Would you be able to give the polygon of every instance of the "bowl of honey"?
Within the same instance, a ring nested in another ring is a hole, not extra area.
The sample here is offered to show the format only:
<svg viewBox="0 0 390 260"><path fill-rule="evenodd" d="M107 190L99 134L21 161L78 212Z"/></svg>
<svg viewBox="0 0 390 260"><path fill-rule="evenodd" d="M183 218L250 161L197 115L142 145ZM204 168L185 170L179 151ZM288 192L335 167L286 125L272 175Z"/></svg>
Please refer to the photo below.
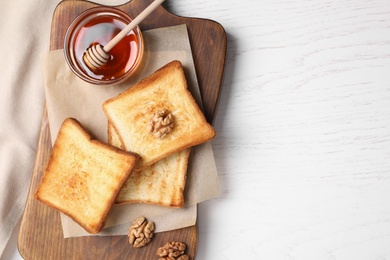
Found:
<svg viewBox="0 0 390 260"><path fill-rule="evenodd" d="M85 63L83 59L83 55L88 48L96 44L100 44L105 45L121 31L125 26L131 22L133 18L124 11L111 7L95 7L85 11L75 18L69 27L66 33L64 43L64 50L65 58L71 70L80 78L88 83L100 85L109 85L118 84L124 81L134 74L141 64L144 50L144 44L142 34L138 25L129 33L110 50L110 58L103 66L97 69L90 69Z"/></svg>

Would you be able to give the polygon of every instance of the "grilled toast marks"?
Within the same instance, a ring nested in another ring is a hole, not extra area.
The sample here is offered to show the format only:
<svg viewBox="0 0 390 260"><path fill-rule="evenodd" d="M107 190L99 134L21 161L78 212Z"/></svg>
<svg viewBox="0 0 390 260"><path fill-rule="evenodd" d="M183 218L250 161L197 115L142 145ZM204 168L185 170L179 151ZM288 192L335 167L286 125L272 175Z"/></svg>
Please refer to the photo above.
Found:
<svg viewBox="0 0 390 260"><path fill-rule="evenodd" d="M76 119L68 118L64 120L60 129L52 150L48 163L44 171L43 177L35 193L35 198L44 203L62 212L70 217L84 228L87 232L95 234L99 232L103 227L108 212L114 202L115 198L124 182L129 175L139 159L139 155L122 150L94 139L82 125Z"/></svg>

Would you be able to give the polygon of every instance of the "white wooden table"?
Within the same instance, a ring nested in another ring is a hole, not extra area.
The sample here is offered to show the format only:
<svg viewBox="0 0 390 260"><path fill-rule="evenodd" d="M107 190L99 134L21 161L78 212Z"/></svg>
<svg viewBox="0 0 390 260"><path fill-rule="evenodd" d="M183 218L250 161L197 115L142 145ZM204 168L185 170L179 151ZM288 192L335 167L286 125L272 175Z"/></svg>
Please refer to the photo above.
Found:
<svg viewBox="0 0 390 260"><path fill-rule="evenodd" d="M237 259L352 260L390 259L390 0L334 0L324 1L292 0L228 0L220 1L198 0L167 0L166 7L173 13L184 16L207 18L220 22L226 30L228 37L228 52L223 87L215 123L217 134L213 146L220 179L221 193L219 198L199 205L199 239L197 260ZM15 234L2 259L18 259Z"/></svg>

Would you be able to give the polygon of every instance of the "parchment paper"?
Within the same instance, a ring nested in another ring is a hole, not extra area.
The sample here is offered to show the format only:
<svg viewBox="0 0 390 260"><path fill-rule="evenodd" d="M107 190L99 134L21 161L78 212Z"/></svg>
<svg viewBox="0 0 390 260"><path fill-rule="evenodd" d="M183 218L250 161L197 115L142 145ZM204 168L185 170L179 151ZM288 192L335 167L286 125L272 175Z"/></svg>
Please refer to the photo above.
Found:
<svg viewBox="0 0 390 260"><path fill-rule="evenodd" d="M145 42L145 51L142 66L134 76L125 82L115 86L99 86L86 83L73 74L66 63L62 50L52 51L42 57L46 101L52 142L53 144L64 118L73 117L80 121L91 133L97 139L107 142L107 120L101 106L104 101L122 92L167 63L173 60L180 60L184 68L189 89L198 103L202 107L201 98L194 65L186 25L176 26L156 29L142 32ZM209 142L192 148L189 162L185 192L185 207L181 209L176 209L144 204L113 205L107 218L105 227L99 235L105 236L114 235L125 235L131 222L141 215L156 223L156 232L166 231L194 225L196 221L196 204L217 197L219 192L217 172L211 144ZM63 214L61 214L64 237L89 236L87 232L72 220Z"/></svg>

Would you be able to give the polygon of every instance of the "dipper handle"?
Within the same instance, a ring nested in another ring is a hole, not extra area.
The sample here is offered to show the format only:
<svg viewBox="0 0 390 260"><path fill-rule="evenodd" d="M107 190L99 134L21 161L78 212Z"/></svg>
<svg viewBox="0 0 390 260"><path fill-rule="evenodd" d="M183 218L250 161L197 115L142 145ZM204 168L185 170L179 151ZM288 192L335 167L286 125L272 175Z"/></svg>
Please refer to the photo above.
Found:
<svg viewBox="0 0 390 260"><path fill-rule="evenodd" d="M106 44L103 48L105 52L108 52L122 39L133 29L154 10L166 0L155 0L147 7L135 18L112 39Z"/></svg>

